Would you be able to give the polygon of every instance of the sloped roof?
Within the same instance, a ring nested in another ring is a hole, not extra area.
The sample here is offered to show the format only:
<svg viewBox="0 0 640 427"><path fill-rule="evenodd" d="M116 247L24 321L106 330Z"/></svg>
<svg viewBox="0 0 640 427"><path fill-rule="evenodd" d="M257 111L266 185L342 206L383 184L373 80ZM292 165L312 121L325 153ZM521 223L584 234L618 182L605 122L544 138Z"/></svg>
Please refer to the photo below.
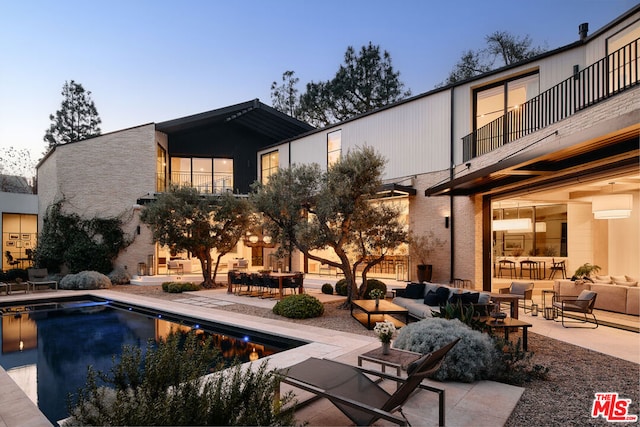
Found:
<svg viewBox="0 0 640 427"><path fill-rule="evenodd" d="M156 124L156 130L169 134L177 133L194 130L203 127L226 122L233 122L279 141L303 134L314 129L311 125L291 117L259 101L259 98L254 100L214 110L180 118L162 122Z"/></svg>

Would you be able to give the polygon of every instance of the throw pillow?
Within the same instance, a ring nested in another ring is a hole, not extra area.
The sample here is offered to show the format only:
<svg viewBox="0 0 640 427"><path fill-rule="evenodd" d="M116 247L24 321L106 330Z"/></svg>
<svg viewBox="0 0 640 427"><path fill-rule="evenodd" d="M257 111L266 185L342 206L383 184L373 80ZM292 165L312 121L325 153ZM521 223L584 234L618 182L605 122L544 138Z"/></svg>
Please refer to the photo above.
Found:
<svg viewBox="0 0 640 427"><path fill-rule="evenodd" d="M439 298L435 291L428 291L424 298L424 304L430 306L438 306L440 305Z"/></svg>
<svg viewBox="0 0 640 427"><path fill-rule="evenodd" d="M446 287L440 287L436 290L436 294L438 297L439 301L439 305L445 305L449 297L450 289Z"/></svg>
<svg viewBox="0 0 640 427"><path fill-rule="evenodd" d="M626 277L622 275L620 276L613 276L612 274L611 279L614 282L625 282L627 281Z"/></svg>
<svg viewBox="0 0 640 427"><path fill-rule="evenodd" d="M596 275L595 278L600 281L611 283L611 277L608 275Z"/></svg>
<svg viewBox="0 0 640 427"><path fill-rule="evenodd" d="M625 275L626 281L629 282L638 282L638 279L636 278L634 278L630 276Z"/></svg>
<svg viewBox="0 0 640 427"><path fill-rule="evenodd" d="M488 304L490 300L490 294L486 292L481 292L479 295L478 303L481 304Z"/></svg>
<svg viewBox="0 0 640 427"><path fill-rule="evenodd" d="M425 295L424 291L425 289L425 283L411 283L406 286L404 297L406 298L415 299L423 298Z"/></svg>
<svg viewBox="0 0 640 427"><path fill-rule="evenodd" d="M614 283L610 280L600 280L596 278L594 281L594 283L603 284L611 284Z"/></svg>
<svg viewBox="0 0 640 427"><path fill-rule="evenodd" d="M626 282L615 282L616 285L631 287L634 287L638 285L638 282L628 282L624 281Z"/></svg>

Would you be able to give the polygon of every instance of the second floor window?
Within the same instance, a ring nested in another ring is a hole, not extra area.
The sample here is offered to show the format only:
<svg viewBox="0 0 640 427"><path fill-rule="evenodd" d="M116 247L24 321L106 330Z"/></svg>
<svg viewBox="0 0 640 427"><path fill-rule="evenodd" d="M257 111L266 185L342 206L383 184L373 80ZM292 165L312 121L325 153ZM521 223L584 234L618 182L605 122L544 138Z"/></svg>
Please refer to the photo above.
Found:
<svg viewBox="0 0 640 427"><path fill-rule="evenodd" d="M487 88L478 89L475 93L475 129L478 129L511 111L518 108L527 101L533 98L539 94L539 78L538 73L505 81Z"/></svg>
<svg viewBox="0 0 640 427"><path fill-rule="evenodd" d="M279 154L277 150L272 152L261 155L261 171L260 175L262 184L267 184L269 180L269 177L277 171L279 166Z"/></svg>
<svg viewBox="0 0 640 427"><path fill-rule="evenodd" d="M171 157L171 183L175 185L194 187L203 193L217 193L228 190L233 190L233 159L198 158Z"/></svg>
<svg viewBox="0 0 640 427"><path fill-rule="evenodd" d="M336 130L338 131L331 132L327 134L327 166L330 166L335 163L340 159L341 153L341 130Z"/></svg>

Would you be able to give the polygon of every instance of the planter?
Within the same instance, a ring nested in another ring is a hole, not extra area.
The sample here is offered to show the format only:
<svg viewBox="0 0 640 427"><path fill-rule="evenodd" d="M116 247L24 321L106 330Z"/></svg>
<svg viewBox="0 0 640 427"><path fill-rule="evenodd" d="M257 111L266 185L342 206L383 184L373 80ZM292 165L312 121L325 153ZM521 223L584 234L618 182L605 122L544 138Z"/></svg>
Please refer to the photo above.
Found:
<svg viewBox="0 0 640 427"><path fill-rule="evenodd" d="M417 278L419 283L426 282L430 282L432 278L432 265L428 265L420 264L418 265L417 266Z"/></svg>

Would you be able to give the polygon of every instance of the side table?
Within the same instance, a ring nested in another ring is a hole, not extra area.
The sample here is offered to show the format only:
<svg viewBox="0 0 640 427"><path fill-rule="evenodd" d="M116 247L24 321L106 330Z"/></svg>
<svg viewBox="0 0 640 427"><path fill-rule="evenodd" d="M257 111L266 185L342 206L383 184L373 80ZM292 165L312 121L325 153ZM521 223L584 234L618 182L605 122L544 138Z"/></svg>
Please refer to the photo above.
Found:
<svg viewBox="0 0 640 427"><path fill-rule="evenodd" d="M406 367L412 362L420 358L423 354L410 351L389 348L389 354L382 354L382 347L380 347L362 354L358 356L358 366L362 367L362 362L366 361L379 364L383 373L387 372L385 367L396 368L396 376L400 376L401 370L406 370Z"/></svg>

